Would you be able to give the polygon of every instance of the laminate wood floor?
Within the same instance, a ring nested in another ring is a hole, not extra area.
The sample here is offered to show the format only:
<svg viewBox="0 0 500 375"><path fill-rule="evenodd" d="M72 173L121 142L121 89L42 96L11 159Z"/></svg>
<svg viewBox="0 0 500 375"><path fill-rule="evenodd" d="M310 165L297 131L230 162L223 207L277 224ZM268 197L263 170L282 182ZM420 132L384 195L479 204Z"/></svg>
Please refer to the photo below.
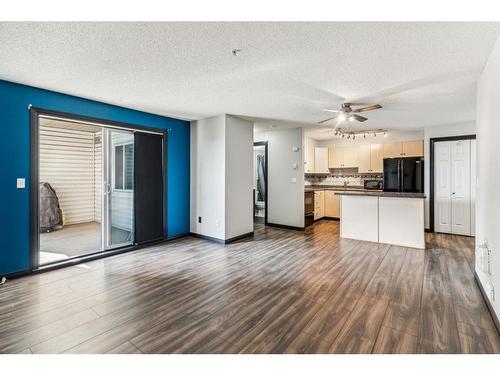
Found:
<svg viewBox="0 0 500 375"><path fill-rule="evenodd" d="M0 352L7 353L500 353L500 340L473 276L473 238L447 235L427 235L428 250L420 250L339 238L338 222L324 221L299 232L256 225L255 237L225 246L196 238L184 238L141 250L87 263L87 267L72 267L10 281L0 288Z"/></svg>

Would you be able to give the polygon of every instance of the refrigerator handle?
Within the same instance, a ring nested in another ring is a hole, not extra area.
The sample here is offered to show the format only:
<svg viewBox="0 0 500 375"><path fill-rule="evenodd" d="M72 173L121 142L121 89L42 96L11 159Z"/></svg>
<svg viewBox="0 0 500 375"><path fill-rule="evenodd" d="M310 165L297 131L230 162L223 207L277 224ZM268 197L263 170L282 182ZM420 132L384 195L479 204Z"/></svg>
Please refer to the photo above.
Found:
<svg viewBox="0 0 500 375"><path fill-rule="evenodd" d="M404 192L404 160L401 160L401 192Z"/></svg>
<svg viewBox="0 0 500 375"><path fill-rule="evenodd" d="M398 172L398 192L402 191L401 190L401 182L402 184L401 175L401 160L398 159L398 164L397 168Z"/></svg>

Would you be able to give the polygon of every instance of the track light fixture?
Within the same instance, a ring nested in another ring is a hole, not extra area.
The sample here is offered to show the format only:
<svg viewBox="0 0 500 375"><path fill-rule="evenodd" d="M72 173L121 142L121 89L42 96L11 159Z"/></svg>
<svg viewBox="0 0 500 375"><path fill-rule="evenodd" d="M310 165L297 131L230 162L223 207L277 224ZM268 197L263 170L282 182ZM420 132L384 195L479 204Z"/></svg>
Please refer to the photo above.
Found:
<svg viewBox="0 0 500 375"><path fill-rule="evenodd" d="M340 136L344 138L355 140L356 139L356 135L361 136L361 134L365 140L367 136L373 135L372 136L377 138L377 134L382 134L382 136L387 137L387 131L382 129L378 129L370 131L358 131L360 132L353 131L349 131L338 128L340 129L336 129L334 135L336 136Z"/></svg>

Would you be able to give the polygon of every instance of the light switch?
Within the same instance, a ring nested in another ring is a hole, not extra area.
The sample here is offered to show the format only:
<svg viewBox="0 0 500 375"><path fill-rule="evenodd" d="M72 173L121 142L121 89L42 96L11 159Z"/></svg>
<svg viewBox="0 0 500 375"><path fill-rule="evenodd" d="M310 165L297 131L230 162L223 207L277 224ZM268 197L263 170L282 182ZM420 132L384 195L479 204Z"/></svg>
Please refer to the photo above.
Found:
<svg viewBox="0 0 500 375"><path fill-rule="evenodd" d="M292 169L296 170L298 166L296 165L298 164L294 163L292 165Z"/></svg>
<svg viewBox="0 0 500 375"><path fill-rule="evenodd" d="M17 178L17 188L20 189L24 189L25 187L25 178Z"/></svg>
<svg viewBox="0 0 500 375"><path fill-rule="evenodd" d="M296 183L297 182L297 178L296 177L292 177L291 180L292 183Z"/></svg>

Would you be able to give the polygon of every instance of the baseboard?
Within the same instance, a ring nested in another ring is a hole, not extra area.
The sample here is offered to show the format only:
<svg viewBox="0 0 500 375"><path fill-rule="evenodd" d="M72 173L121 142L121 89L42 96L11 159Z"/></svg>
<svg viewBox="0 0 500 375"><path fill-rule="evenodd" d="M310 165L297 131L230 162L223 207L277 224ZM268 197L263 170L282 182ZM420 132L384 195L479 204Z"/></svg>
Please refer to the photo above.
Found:
<svg viewBox="0 0 500 375"><path fill-rule="evenodd" d="M244 238L250 237L254 235L253 231L244 234L227 239L221 239L196 233L192 232L189 234L192 236L198 238L215 242L222 244L227 244L240 240Z"/></svg>
<svg viewBox="0 0 500 375"><path fill-rule="evenodd" d="M225 240L225 244L226 244L240 240L249 237L253 237L254 235L254 231L250 232L237 236Z"/></svg>
<svg viewBox="0 0 500 375"><path fill-rule="evenodd" d="M433 233L433 231L429 228L425 228L424 231L425 232L429 233Z"/></svg>
<svg viewBox="0 0 500 375"><path fill-rule="evenodd" d="M326 217L323 217L319 219L315 220L315 222L323 220L328 221L340 221L340 218L328 217L324 216Z"/></svg>
<svg viewBox="0 0 500 375"><path fill-rule="evenodd" d="M267 226L276 227L276 228L285 229L301 231L304 231L305 229L304 227L300 227L284 225L281 224L267 223Z"/></svg>
<svg viewBox="0 0 500 375"><path fill-rule="evenodd" d="M493 307L490 302L478 276L476 272L474 272L474 277L478 285L481 292L483 298L486 303L487 307L492 318L498 333L500 334L500 322L497 316Z"/></svg>
<svg viewBox="0 0 500 375"><path fill-rule="evenodd" d="M175 240L188 237L192 234L190 233L186 233L182 234L173 236L167 238L168 241Z"/></svg>

